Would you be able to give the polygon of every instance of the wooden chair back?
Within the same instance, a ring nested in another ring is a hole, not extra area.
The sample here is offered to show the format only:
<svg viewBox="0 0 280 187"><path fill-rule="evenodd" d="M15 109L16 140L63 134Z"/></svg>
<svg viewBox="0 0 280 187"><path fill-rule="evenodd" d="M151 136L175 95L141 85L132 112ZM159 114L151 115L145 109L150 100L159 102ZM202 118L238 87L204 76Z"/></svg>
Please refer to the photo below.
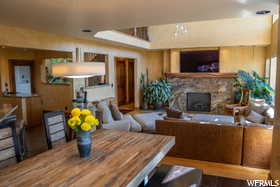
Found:
<svg viewBox="0 0 280 187"><path fill-rule="evenodd" d="M43 114L44 125L47 139L48 149L51 149L56 147L62 144L66 143L67 138L66 131L66 124L65 115L63 110L59 110L59 111L52 112L48 112Z"/></svg>
<svg viewBox="0 0 280 187"><path fill-rule="evenodd" d="M16 163L21 161L20 151L20 147L19 142L17 137L16 128L16 122L14 121L4 121L6 122L2 122L0 126L0 168L3 168L16 164Z"/></svg>

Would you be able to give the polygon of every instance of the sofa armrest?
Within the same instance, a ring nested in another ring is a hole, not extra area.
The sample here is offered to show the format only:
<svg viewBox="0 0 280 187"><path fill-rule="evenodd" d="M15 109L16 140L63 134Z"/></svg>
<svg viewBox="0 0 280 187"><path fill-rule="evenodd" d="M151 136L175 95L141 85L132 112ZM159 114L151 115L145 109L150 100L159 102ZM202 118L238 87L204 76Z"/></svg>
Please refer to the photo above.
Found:
<svg viewBox="0 0 280 187"><path fill-rule="evenodd" d="M118 120L120 121L115 121L110 123L102 124L102 127L106 129L113 129L117 130L130 131L130 121L128 120Z"/></svg>

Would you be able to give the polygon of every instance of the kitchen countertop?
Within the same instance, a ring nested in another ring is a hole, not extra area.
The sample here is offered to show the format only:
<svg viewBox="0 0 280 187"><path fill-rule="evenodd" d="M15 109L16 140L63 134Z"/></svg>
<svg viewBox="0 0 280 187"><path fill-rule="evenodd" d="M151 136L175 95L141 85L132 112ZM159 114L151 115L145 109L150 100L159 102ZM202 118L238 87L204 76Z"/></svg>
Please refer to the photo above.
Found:
<svg viewBox="0 0 280 187"><path fill-rule="evenodd" d="M16 94L4 94L6 95L2 94L1 97L8 97L23 98L35 97L39 97L42 95L38 94L23 94L20 93Z"/></svg>

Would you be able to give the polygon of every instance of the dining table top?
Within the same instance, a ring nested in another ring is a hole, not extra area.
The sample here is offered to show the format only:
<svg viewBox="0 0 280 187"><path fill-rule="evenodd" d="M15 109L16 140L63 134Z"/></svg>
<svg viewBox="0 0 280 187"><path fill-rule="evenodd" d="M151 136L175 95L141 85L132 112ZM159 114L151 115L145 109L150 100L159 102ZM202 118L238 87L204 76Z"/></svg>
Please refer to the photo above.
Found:
<svg viewBox="0 0 280 187"><path fill-rule="evenodd" d="M14 112L16 111L17 107L17 105L11 104L0 104L0 123L2 122L9 116Z"/></svg>
<svg viewBox="0 0 280 187"><path fill-rule="evenodd" d="M12 167L0 171L0 186L75 186L138 186L145 178L159 163L163 158L175 144L175 138L170 136L157 135L153 134L136 133L123 131L99 129L93 133L92 156L88 158L80 158L75 140L69 142L54 149L45 152L21 162Z"/></svg>

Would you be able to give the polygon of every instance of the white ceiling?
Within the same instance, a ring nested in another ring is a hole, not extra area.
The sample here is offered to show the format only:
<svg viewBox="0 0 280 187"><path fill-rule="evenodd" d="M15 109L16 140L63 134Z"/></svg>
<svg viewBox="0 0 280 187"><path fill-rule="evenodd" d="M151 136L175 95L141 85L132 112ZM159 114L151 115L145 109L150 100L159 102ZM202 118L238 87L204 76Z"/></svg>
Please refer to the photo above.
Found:
<svg viewBox="0 0 280 187"><path fill-rule="evenodd" d="M108 30L133 27L134 26L145 26L174 23L206 20L226 18L230 18L255 15L256 10L270 9L275 15L278 11L278 0L0 0L0 24L29 28L37 30L86 38L92 37L94 34L83 33L79 30L84 29L91 29L95 32L103 30Z"/></svg>

